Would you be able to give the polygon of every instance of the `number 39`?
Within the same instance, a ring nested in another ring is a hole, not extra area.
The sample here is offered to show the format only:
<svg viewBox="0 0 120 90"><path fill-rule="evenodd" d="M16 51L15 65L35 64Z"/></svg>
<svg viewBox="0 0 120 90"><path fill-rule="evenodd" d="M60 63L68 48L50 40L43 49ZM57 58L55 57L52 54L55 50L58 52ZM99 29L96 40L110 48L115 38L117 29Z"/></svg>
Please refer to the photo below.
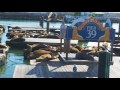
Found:
<svg viewBox="0 0 120 90"><path fill-rule="evenodd" d="M88 26L87 28L87 32L88 36L85 38L94 38L95 37L97 33L96 32L96 27L92 26Z"/></svg>

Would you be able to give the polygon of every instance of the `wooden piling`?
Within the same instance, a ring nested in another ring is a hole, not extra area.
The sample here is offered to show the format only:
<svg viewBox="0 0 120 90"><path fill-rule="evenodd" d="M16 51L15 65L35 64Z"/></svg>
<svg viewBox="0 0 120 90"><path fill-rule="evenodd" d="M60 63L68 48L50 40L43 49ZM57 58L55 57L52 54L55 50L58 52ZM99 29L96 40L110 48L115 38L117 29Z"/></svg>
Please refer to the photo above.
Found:
<svg viewBox="0 0 120 90"><path fill-rule="evenodd" d="M47 33L49 33L49 21L47 19Z"/></svg>

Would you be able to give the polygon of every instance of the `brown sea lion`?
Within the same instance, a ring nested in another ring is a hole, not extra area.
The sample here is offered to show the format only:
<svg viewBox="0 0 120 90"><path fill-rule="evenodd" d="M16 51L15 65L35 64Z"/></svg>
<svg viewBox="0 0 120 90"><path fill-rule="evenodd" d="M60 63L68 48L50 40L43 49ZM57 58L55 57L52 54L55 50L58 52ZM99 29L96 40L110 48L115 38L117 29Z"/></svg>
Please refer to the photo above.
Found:
<svg viewBox="0 0 120 90"><path fill-rule="evenodd" d="M80 51L84 50L82 49L84 48L78 45L76 45L75 48L76 48Z"/></svg>
<svg viewBox="0 0 120 90"><path fill-rule="evenodd" d="M92 52L96 52L95 53L98 51L98 47L94 46L92 48Z"/></svg>
<svg viewBox="0 0 120 90"><path fill-rule="evenodd" d="M50 54L52 52L44 50L39 49L41 50L37 50L33 52L33 53L37 55Z"/></svg>
<svg viewBox="0 0 120 90"><path fill-rule="evenodd" d="M70 53L76 53L81 52L79 50L71 45L70 48Z"/></svg>
<svg viewBox="0 0 120 90"><path fill-rule="evenodd" d="M94 46L92 47L92 51L88 52L89 56L90 55L98 56L98 47Z"/></svg>
<svg viewBox="0 0 120 90"><path fill-rule="evenodd" d="M33 53L33 51L38 50L44 48L48 48L48 45L44 44L31 44L33 45L27 44L28 49L30 49Z"/></svg>
<svg viewBox="0 0 120 90"><path fill-rule="evenodd" d="M0 44L0 48L5 48L5 50L8 46Z"/></svg>
<svg viewBox="0 0 120 90"><path fill-rule="evenodd" d="M108 47L108 43L106 41L105 44L104 42L102 46L106 48Z"/></svg>
<svg viewBox="0 0 120 90"><path fill-rule="evenodd" d="M107 43L103 43L101 47L100 45L100 50L103 51L101 50L106 50L108 47L108 43L106 42Z"/></svg>
<svg viewBox="0 0 120 90"><path fill-rule="evenodd" d="M52 52L44 50L43 50L39 49L41 50L35 50L34 52L30 52L29 57L27 58L31 59L35 59L39 57L44 54L50 54Z"/></svg>
<svg viewBox="0 0 120 90"><path fill-rule="evenodd" d="M13 33L10 33L9 35L9 32L7 36L9 36L7 37L11 39L12 38L17 34Z"/></svg>
<svg viewBox="0 0 120 90"><path fill-rule="evenodd" d="M45 60L43 61L50 60L52 58L51 54L44 54L42 55L37 58L36 57L36 61L40 61L43 60L41 61Z"/></svg>
<svg viewBox="0 0 120 90"><path fill-rule="evenodd" d="M36 58L36 61L46 61L58 58L58 55L46 54L41 55L40 57Z"/></svg>
<svg viewBox="0 0 120 90"><path fill-rule="evenodd" d="M4 28L4 26L2 25L0 25L0 28Z"/></svg>

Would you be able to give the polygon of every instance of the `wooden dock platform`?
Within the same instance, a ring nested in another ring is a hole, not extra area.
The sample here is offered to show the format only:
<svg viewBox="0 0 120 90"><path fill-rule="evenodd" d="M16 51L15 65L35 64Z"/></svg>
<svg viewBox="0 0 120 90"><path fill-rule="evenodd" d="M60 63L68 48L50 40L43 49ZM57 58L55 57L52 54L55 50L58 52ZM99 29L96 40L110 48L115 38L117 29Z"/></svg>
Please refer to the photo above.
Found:
<svg viewBox="0 0 120 90"><path fill-rule="evenodd" d="M27 43L31 42L36 43L36 42L43 43L60 43L60 39L55 39L43 38L25 38L25 42ZM78 40L71 40L71 44L77 44L78 42ZM64 43L64 40L61 41Z"/></svg>
<svg viewBox="0 0 120 90"><path fill-rule="evenodd" d="M8 26L8 31L9 31L13 30L12 31L16 30L29 31L35 31L46 30L48 29L44 28L36 26L33 27L29 26L20 26L19 25L20 29L15 29L16 26ZM50 31L60 30L60 26L59 28L57 27L50 27L50 29L49 27Z"/></svg>
<svg viewBox="0 0 120 90"><path fill-rule="evenodd" d="M82 64L76 64L77 68L77 72L73 72L73 64L66 64L62 62L61 62L57 59L55 60L54 60L46 62L37 63L34 65L17 65L14 72L13 77L14 78L98 78L98 65L94 64L84 65L86 64L80 65ZM120 78L120 57L116 56L114 56L114 64L112 65L110 65L110 78Z"/></svg>
<svg viewBox="0 0 120 90"><path fill-rule="evenodd" d="M14 44L18 44L16 43L20 44L24 43L25 44L30 44L39 43L50 44L57 45L55 44L60 44L60 39L56 39L42 38L25 38L25 42L11 42L10 39L7 39L6 43L7 45ZM71 44L77 44L78 42L78 40L71 40ZM62 40L62 45L64 42L64 40Z"/></svg>
<svg viewBox="0 0 120 90"><path fill-rule="evenodd" d="M46 30L45 28L33 27L23 27L20 29L9 29L9 31L21 30L22 31L35 31Z"/></svg>

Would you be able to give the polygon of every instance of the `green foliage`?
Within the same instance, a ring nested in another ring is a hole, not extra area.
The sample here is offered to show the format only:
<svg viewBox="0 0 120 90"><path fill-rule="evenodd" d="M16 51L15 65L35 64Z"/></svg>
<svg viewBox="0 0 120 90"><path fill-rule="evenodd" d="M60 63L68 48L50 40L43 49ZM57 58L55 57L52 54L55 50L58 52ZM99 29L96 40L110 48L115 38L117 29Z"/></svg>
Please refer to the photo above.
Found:
<svg viewBox="0 0 120 90"><path fill-rule="evenodd" d="M4 74L5 72L5 65L1 66L0 67L0 74Z"/></svg>
<svg viewBox="0 0 120 90"><path fill-rule="evenodd" d="M74 16L80 16L82 14L79 12L75 12Z"/></svg>
<svg viewBox="0 0 120 90"><path fill-rule="evenodd" d="M92 17L96 17L96 14L94 13L91 14Z"/></svg>
<svg viewBox="0 0 120 90"><path fill-rule="evenodd" d="M82 47L85 46L89 45L88 44L88 42L84 42L78 41L78 45Z"/></svg>

